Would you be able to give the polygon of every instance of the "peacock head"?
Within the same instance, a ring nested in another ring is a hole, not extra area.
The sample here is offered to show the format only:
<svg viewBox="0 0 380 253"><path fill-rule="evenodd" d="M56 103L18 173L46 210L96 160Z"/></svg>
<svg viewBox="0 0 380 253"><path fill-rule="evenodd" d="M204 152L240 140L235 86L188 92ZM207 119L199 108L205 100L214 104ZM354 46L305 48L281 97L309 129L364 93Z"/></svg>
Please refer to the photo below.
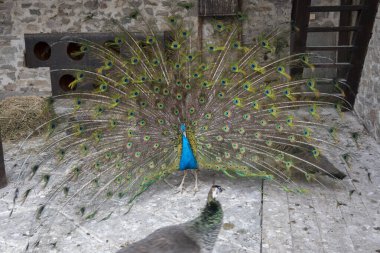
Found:
<svg viewBox="0 0 380 253"><path fill-rule="evenodd" d="M225 189L218 185L212 185L212 186L209 192L208 197L208 202L215 200L218 195L224 190L225 190Z"/></svg>
<svg viewBox="0 0 380 253"><path fill-rule="evenodd" d="M185 123L181 123L180 127L181 133L185 133L186 131L186 127Z"/></svg>

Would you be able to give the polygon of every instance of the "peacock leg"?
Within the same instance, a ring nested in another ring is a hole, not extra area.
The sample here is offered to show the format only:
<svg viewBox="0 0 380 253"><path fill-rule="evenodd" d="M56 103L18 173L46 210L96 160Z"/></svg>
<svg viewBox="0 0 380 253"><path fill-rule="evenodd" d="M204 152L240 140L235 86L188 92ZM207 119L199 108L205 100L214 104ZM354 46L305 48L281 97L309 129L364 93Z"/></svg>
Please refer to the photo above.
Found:
<svg viewBox="0 0 380 253"><path fill-rule="evenodd" d="M199 191L198 186L198 170L196 170L198 169L194 170L195 177L195 181L194 192L195 193Z"/></svg>
<svg viewBox="0 0 380 253"><path fill-rule="evenodd" d="M178 192L181 192L182 194L183 190L183 187L186 175L187 175L187 170L184 170L184 175L182 179L181 183L178 188Z"/></svg>

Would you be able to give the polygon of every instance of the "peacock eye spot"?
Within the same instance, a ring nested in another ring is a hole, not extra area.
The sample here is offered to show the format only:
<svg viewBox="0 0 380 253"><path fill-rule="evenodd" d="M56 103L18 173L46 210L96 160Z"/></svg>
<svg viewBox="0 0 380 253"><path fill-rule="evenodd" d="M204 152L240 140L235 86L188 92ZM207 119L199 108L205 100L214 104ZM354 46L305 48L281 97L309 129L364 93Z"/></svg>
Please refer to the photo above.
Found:
<svg viewBox="0 0 380 253"><path fill-rule="evenodd" d="M253 69L257 66L255 64L251 64L251 68Z"/></svg>
<svg viewBox="0 0 380 253"><path fill-rule="evenodd" d="M265 90L265 94L269 94L270 93L269 90Z"/></svg>
<svg viewBox="0 0 380 253"><path fill-rule="evenodd" d="M137 96L138 94L138 92L135 92L134 95Z"/></svg>
<svg viewBox="0 0 380 253"><path fill-rule="evenodd" d="M80 74L79 77L82 78L84 77L84 74Z"/></svg>
<svg viewBox="0 0 380 253"><path fill-rule="evenodd" d="M232 67L232 70L235 71L236 71L237 68L236 67Z"/></svg>
<svg viewBox="0 0 380 253"><path fill-rule="evenodd" d="M133 62L136 63L139 61L136 59L134 59Z"/></svg>
<svg viewBox="0 0 380 253"><path fill-rule="evenodd" d="M190 55L189 57L188 55L188 59L192 59L194 57Z"/></svg>
<svg viewBox="0 0 380 253"><path fill-rule="evenodd" d="M283 94L288 95L289 92L287 90L283 92L285 93Z"/></svg>
<svg viewBox="0 0 380 253"><path fill-rule="evenodd" d="M214 47L212 46L208 48L212 51L213 49L214 51Z"/></svg>
<svg viewBox="0 0 380 253"><path fill-rule="evenodd" d="M221 29L219 28L222 28L222 25L218 24L217 27L217 28Z"/></svg>
<svg viewBox="0 0 380 253"><path fill-rule="evenodd" d="M261 42L262 47L263 46L266 46L267 45L265 41Z"/></svg>
<svg viewBox="0 0 380 253"><path fill-rule="evenodd" d="M278 71L282 71L284 69L282 67L278 67L277 70Z"/></svg>

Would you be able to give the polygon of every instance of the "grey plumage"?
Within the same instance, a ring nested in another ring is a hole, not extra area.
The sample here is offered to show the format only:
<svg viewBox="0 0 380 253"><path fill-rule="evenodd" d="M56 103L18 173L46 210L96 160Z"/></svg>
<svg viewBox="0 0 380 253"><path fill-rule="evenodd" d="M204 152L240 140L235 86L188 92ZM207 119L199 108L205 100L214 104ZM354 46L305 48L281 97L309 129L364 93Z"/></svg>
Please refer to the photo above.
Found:
<svg viewBox="0 0 380 253"><path fill-rule="evenodd" d="M205 208L203 209L201 214L196 218L185 223L161 228L155 231L143 239L128 246L127 248L120 250L116 253L188 253L212 252L215 243L221 227L223 219L223 211L220 203L215 198L218 193L223 190L220 186L213 185L210 190Z"/></svg>

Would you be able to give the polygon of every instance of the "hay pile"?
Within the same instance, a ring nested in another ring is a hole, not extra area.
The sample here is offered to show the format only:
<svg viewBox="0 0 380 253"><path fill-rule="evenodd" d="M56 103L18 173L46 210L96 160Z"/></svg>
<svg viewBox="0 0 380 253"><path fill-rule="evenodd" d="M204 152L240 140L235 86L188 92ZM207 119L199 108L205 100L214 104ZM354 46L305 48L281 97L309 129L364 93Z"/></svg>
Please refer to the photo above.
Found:
<svg viewBox="0 0 380 253"><path fill-rule="evenodd" d="M9 97L1 101L0 102L0 132L2 140L9 140L16 141L20 140L24 138L29 134L38 126L44 122L52 118L54 114L51 106L47 99L35 96L23 96L19 97Z"/></svg>

